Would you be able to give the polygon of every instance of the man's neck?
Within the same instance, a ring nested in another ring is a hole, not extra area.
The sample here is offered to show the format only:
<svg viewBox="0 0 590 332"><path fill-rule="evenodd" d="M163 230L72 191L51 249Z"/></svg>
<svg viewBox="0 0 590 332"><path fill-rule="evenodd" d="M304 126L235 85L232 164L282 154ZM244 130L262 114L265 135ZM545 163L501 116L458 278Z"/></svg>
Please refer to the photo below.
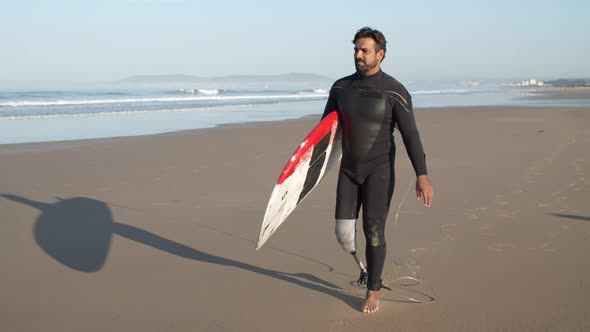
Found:
<svg viewBox="0 0 590 332"><path fill-rule="evenodd" d="M361 77L368 77L373 76L379 73L381 70L380 66L376 66L376 67L372 69L372 70L368 72L358 73Z"/></svg>
<svg viewBox="0 0 590 332"><path fill-rule="evenodd" d="M378 75L382 68L376 67L370 71L362 73L358 73L359 75L360 76L364 78L367 77L375 76L377 73Z"/></svg>

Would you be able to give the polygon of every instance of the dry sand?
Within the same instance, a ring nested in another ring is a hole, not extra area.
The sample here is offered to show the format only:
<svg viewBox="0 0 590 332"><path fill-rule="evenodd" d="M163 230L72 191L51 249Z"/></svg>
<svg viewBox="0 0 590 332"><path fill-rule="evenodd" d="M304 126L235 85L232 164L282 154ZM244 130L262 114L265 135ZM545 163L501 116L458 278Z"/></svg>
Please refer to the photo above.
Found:
<svg viewBox="0 0 590 332"><path fill-rule="evenodd" d="M386 270L420 277L423 287L404 287L406 293L416 297L419 290L437 298L434 304L412 304L390 294L395 301L382 301L380 312L369 316L358 311L364 293L349 284L358 275L353 259L337 245L333 232L333 214L336 174L332 172L258 252L254 249L265 206L278 173L304 134L318 121L317 117L291 121L238 125L161 135L83 141L0 146L0 331L467 331L581 331L590 329L590 259L590 168L590 109L522 108L454 108L416 111L436 194L433 206L427 209L413 199L412 191L402 208L394 228L394 211L413 176L403 148L399 147L397 166L398 184L387 231L389 251ZM407 267L401 269L394 264L395 258Z"/></svg>

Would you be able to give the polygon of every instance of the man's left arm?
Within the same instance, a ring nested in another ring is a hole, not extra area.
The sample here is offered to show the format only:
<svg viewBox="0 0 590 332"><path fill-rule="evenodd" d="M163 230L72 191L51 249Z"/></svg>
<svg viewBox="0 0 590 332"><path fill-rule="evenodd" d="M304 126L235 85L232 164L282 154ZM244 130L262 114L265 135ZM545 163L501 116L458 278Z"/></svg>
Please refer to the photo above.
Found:
<svg viewBox="0 0 590 332"><path fill-rule="evenodd" d="M407 152L417 177L416 186L416 194L418 200L423 198L425 206L430 207L434 195L433 188L427 175L427 170L424 150L422 144L417 127L412 106L411 96L409 94L406 100L396 100L393 114L395 123L396 123L401 135Z"/></svg>

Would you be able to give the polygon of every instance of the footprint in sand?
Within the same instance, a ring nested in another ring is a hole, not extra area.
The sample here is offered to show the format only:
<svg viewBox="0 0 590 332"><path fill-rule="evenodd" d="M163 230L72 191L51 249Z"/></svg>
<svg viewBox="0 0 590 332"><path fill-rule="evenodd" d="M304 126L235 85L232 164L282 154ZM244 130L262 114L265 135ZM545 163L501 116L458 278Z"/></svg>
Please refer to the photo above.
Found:
<svg viewBox="0 0 590 332"><path fill-rule="evenodd" d="M456 236L456 224L446 224L441 226L441 231L443 239L448 240L455 240Z"/></svg>
<svg viewBox="0 0 590 332"><path fill-rule="evenodd" d="M419 259L419 256L425 254L427 254L429 250L428 248L412 248L414 249L410 249L410 256L412 257L410 260L411 263L419 268L420 268L413 259L414 258Z"/></svg>
<svg viewBox="0 0 590 332"><path fill-rule="evenodd" d="M428 252L428 248L412 248L414 249L410 249L410 253L413 254L421 254L426 253Z"/></svg>
<svg viewBox="0 0 590 332"><path fill-rule="evenodd" d="M517 248L516 245L510 244L500 243L496 243L489 246L488 245L488 249L494 251L498 252L502 252L505 250L513 249Z"/></svg>
<svg viewBox="0 0 590 332"><path fill-rule="evenodd" d="M406 267L411 270L417 270L421 269L421 266L417 264L417 263L414 259L410 258L407 262Z"/></svg>
<svg viewBox="0 0 590 332"><path fill-rule="evenodd" d="M558 250L550 247L553 243L555 239L563 233L568 231L570 226L566 225L562 225L561 227L561 231L557 231L549 232L547 234L548 238L547 240L542 242L535 247L529 248L529 250L535 250L539 249L544 251L553 252Z"/></svg>
<svg viewBox="0 0 590 332"><path fill-rule="evenodd" d="M481 229L479 230L489 230L491 228L490 224L481 224L479 228Z"/></svg>
<svg viewBox="0 0 590 332"><path fill-rule="evenodd" d="M516 212L508 210L497 210L496 215L504 219L512 219L516 218Z"/></svg>
<svg viewBox="0 0 590 332"><path fill-rule="evenodd" d="M487 212L488 208L489 207L477 207L475 208L474 208L473 212L468 212L464 213L465 216L471 219L476 220L480 218L479 214ZM443 225L444 228L447 225Z"/></svg>
<svg viewBox="0 0 590 332"><path fill-rule="evenodd" d="M329 331L332 332L341 331L351 325L349 322L343 321L335 321L330 324Z"/></svg>
<svg viewBox="0 0 590 332"><path fill-rule="evenodd" d="M550 246L552 241L547 241L549 242L545 242L538 245L537 247L529 248L529 250L535 250L539 249L548 252L553 252L557 250L553 248L548 247Z"/></svg>

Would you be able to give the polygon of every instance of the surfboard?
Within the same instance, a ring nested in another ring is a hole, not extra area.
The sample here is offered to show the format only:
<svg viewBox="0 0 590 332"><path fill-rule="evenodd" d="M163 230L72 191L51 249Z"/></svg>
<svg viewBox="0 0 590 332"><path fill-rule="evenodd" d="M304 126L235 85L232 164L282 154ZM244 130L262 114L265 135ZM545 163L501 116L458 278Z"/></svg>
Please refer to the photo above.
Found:
<svg viewBox="0 0 590 332"><path fill-rule="evenodd" d="M286 164L278 179L269 199L255 250L259 250L276 230L303 200L320 182L326 173L336 165L341 160L341 129L339 125L337 111L333 111L324 118L307 136L297 148Z"/></svg>

